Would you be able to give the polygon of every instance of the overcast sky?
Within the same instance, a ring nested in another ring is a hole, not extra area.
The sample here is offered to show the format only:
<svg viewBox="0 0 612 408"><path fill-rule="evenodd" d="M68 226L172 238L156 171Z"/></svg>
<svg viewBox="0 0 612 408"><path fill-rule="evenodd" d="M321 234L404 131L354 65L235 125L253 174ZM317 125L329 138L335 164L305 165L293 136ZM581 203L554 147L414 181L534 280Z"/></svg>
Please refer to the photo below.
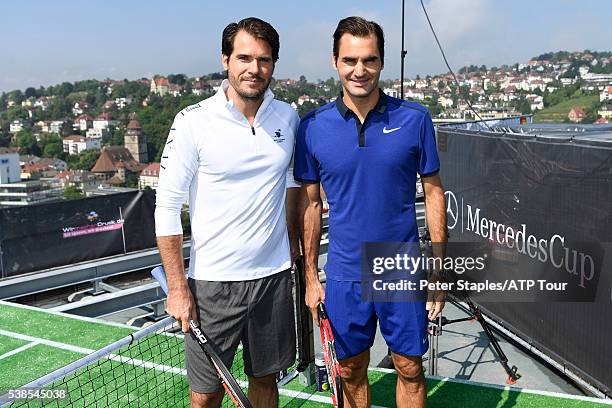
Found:
<svg viewBox="0 0 612 408"><path fill-rule="evenodd" d="M380 22L386 34L386 58L383 78L400 78L401 0L361 1L313 0L296 2L286 1L223 1L91 0L31 0L2 2L0 32L0 92L93 78L134 79L155 74L185 73L191 76L220 70L220 39L223 26L247 16L256 16L271 22L279 32L281 40L280 58L275 73L276 78L298 77L303 74L310 80L325 79L335 75L331 65L331 35L339 19L351 15L359 15ZM499 0L427 0L426 5L441 42L454 69L467 64L494 66L526 61L531 57L548 51L589 49L601 51L612 49L612 2L605 0L516 0L511 2ZM444 64L425 19L418 0L406 0L406 75L410 77L445 72Z"/></svg>

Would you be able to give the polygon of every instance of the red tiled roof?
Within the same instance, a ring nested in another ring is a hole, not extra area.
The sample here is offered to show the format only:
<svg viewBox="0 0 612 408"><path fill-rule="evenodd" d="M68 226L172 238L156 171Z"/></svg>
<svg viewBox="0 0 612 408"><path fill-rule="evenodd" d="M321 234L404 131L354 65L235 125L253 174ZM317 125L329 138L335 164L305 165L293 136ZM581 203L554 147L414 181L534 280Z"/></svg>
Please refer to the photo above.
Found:
<svg viewBox="0 0 612 408"><path fill-rule="evenodd" d="M574 106L576 107L572 107L571 111L570 109L570 115L572 112L573 111L575 115L580 116L585 116L586 114L582 107Z"/></svg>
<svg viewBox="0 0 612 408"><path fill-rule="evenodd" d="M158 78L154 78L155 87L156 86L169 86L169 83L167 78L163 77L156 77Z"/></svg>
<svg viewBox="0 0 612 408"><path fill-rule="evenodd" d="M91 173L87 171L81 170L69 170L67 171L63 171L56 174L54 178L59 179L63 179L69 181L73 181L80 182L85 180L94 178L95 176Z"/></svg>
<svg viewBox="0 0 612 408"><path fill-rule="evenodd" d="M157 177L159 176L160 168L160 163L155 162L150 164L141 171L141 176L148 176Z"/></svg>
<svg viewBox="0 0 612 408"><path fill-rule="evenodd" d="M85 142L85 138L86 139L84 136L76 135L71 135L66 137L62 140L68 140L76 142Z"/></svg>
<svg viewBox="0 0 612 408"><path fill-rule="evenodd" d="M56 170L51 167L49 163L45 163L41 161L31 164L26 164L22 167L22 171L26 173L30 173L35 172L46 170Z"/></svg>
<svg viewBox="0 0 612 408"><path fill-rule="evenodd" d="M86 120L90 121L94 119L88 114L81 114L75 120L77 121L82 120Z"/></svg>
<svg viewBox="0 0 612 408"><path fill-rule="evenodd" d="M119 167L124 166L128 171L135 172L140 171L140 165L133 157L127 148L119 146L110 146L102 149L98 160L91 171L95 173L102 173L115 172Z"/></svg>
<svg viewBox="0 0 612 408"><path fill-rule="evenodd" d="M113 120L111 114L108 112L104 112L97 116L95 120L100 121L108 121Z"/></svg>

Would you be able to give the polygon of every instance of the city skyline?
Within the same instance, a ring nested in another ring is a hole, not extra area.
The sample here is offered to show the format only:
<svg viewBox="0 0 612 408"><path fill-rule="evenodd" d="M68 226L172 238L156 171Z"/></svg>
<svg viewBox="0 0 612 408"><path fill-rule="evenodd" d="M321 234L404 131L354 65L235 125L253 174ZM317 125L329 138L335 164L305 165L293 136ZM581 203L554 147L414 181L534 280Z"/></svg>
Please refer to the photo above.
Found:
<svg viewBox="0 0 612 408"><path fill-rule="evenodd" d="M331 63L332 33L339 19L351 15L358 15L380 22L386 34L385 65L381 78L400 78L401 0L374 5L370 2L333 3L316 0L309 3L308 7L274 1L259 2L256 6L205 4L192 1L185 2L179 7L158 1L129 3L92 1L85 4L72 0L51 3L40 1L4 4L3 8L7 19L0 28L0 51L5 62L0 65L0 92L88 79L134 79L159 74L184 73L190 76L221 71L220 42L222 29L230 22L252 15L265 19L274 25L281 37L280 57L275 72L276 78L296 78L303 74L311 81L337 76ZM428 0L425 4L453 69L472 64L492 66L526 61L531 57L550 51L608 50L606 39L612 38L612 26L607 23L612 4L588 0L576 3L570 1L514 2L512 7L490 0ZM406 5L405 47L408 52L405 65L407 77L447 72L418 0L407 0Z"/></svg>

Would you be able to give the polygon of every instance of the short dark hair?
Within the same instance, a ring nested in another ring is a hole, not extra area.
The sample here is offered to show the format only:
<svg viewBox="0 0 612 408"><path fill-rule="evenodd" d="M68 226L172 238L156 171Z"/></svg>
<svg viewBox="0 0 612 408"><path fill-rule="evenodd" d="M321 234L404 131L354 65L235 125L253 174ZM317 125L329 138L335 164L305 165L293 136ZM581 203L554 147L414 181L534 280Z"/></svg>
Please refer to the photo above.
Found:
<svg viewBox="0 0 612 408"><path fill-rule="evenodd" d="M266 41L272 49L272 57L274 62L278 61L280 45L279 35L272 25L260 19L254 17L250 17L241 20L237 23L231 23L227 25L223 31L222 38L222 54L229 57L233 51L235 37L239 31L243 30L255 38Z"/></svg>
<svg viewBox="0 0 612 408"><path fill-rule="evenodd" d="M345 34L349 34L358 37L367 37L371 35L375 36L377 40L377 44L381 62L384 66L384 34L380 25L373 21L368 21L361 17L353 16L340 20L333 35L333 54L335 59L337 60L339 51L339 45L341 37Z"/></svg>

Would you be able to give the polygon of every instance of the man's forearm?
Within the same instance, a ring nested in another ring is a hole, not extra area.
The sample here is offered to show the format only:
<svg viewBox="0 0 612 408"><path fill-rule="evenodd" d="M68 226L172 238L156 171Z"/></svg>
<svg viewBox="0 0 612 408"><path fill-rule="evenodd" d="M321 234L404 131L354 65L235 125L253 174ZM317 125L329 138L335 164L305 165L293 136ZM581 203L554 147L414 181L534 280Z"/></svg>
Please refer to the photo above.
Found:
<svg viewBox="0 0 612 408"><path fill-rule="evenodd" d="M183 289L187 287L187 283L184 272L183 245L183 235L173 235L171 236L163 236L157 237L157 242L160 254L166 275L169 291L173 291Z"/></svg>
<svg viewBox="0 0 612 408"><path fill-rule="evenodd" d="M447 240L447 225L445 198L442 190L435 189L426 199L426 214L427 224L431 238L432 243L437 243L444 244ZM442 256L445 254L433 254Z"/></svg>
<svg viewBox="0 0 612 408"><path fill-rule="evenodd" d="M304 237L303 237L305 261L305 276L307 285L311 282L318 282L318 262L321 234L321 216L322 204L320 200L319 201L309 202L304 211L302 228Z"/></svg>
<svg viewBox="0 0 612 408"><path fill-rule="evenodd" d="M438 175L435 175L424 180L423 184L425 195L426 219L429 232L432 244L433 257L444 257L446 248L447 236L447 222L446 205L443 186Z"/></svg>

